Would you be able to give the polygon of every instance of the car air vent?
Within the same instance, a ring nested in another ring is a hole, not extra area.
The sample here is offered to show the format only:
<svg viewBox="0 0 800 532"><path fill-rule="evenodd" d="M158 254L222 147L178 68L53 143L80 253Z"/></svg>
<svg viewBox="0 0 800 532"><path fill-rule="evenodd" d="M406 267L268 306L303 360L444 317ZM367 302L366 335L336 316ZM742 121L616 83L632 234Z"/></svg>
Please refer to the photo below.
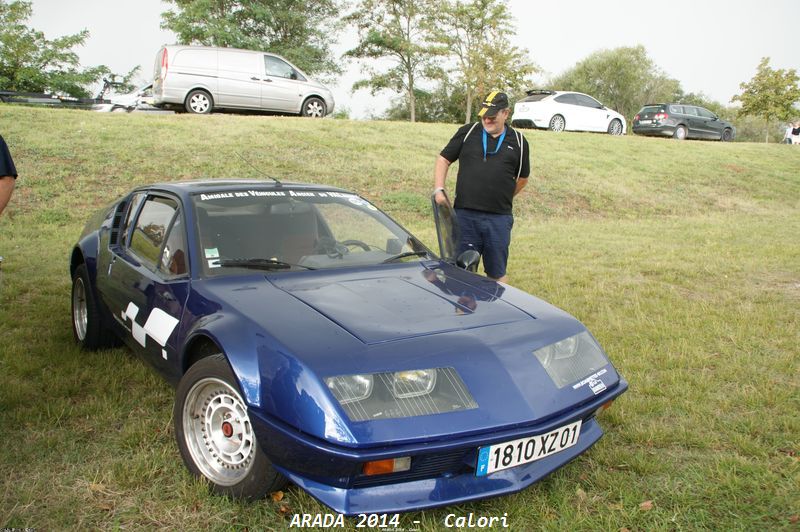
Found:
<svg viewBox="0 0 800 532"><path fill-rule="evenodd" d="M110 244L116 244L118 241L120 228L127 203L123 201L117 207L113 218L110 236Z"/></svg>

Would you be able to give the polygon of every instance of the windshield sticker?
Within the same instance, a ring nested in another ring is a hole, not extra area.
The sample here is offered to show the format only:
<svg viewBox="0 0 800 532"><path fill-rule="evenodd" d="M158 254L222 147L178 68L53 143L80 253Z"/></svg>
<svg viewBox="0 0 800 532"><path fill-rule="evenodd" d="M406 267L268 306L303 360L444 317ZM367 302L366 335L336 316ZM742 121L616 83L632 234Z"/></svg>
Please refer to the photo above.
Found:
<svg viewBox="0 0 800 532"><path fill-rule="evenodd" d="M219 257L219 252L217 248L205 248L204 250L205 254L205 258L210 259L220 258Z"/></svg>
<svg viewBox="0 0 800 532"><path fill-rule="evenodd" d="M213 259L209 259L208 262L208 268L217 268L221 267L220 260L217 258Z"/></svg>
<svg viewBox="0 0 800 532"><path fill-rule="evenodd" d="M577 389L587 384L593 392L596 395L607 389L606 386L599 377L607 373L607 369L603 369L589 376L577 383L573 385L573 389Z"/></svg>
<svg viewBox="0 0 800 532"><path fill-rule="evenodd" d="M248 190L246 191L237 191L213 193L203 193L199 195L199 199L203 201L236 198L263 197L321 197L340 198L347 199L357 205L371 207L368 202L353 194L348 193L296 190L280 191Z"/></svg>

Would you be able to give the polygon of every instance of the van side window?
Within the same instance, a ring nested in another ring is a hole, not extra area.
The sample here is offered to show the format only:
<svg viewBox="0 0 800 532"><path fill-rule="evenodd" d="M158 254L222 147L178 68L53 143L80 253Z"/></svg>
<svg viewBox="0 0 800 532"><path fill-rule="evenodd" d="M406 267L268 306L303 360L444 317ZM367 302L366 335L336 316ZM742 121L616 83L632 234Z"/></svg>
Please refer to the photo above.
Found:
<svg viewBox="0 0 800 532"><path fill-rule="evenodd" d="M290 79L297 79L297 75L293 67L284 61L276 57L265 54L264 58L266 75L270 76L279 77Z"/></svg>

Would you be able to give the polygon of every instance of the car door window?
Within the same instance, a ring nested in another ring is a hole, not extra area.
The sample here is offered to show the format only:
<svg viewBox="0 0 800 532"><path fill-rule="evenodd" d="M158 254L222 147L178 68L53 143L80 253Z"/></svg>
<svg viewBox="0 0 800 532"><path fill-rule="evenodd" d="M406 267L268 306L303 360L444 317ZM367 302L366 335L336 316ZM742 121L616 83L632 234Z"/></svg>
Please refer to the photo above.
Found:
<svg viewBox="0 0 800 532"><path fill-rule="evenodd" d="M578 104L582 106L597 109L602 108L602 104L590 97L585 95L577 94L576 93L575 97Z"/></svg>
<svg viewBox="0 0 800 532"><path fill-rule="evenodd" d="M172 225L169 231L159 263L159 271L166 277L179 277L188 274L187 251L184 226L180 210L176 210Z"/></svg>
<svg viewBox="0 0 800 532"><path fill-rule="evenodd" d="M673 105L672 104L669 108L669 112L671 113L684 114L684 111L683 106Z"/></svg>
<svg viewBox="0 0 800 532"><path fill-rule="evenodd" d="M177 203L171 199L158 196L151 196L146 201L143 206L134 226L129 247L129 251L143 263L151 269L155 270L159 264L162 250L167 238L167 233L178 211Z"/></svg>
<svg viewBox="0 0 800 532"><path fill-rule="evenodd" d="M268 76L280 77L290 79L296 79L297 75L295 69L290 65L284 61L274 56L264 55L265 67L265 71Z"/></svg>
<svg viewBox="0 0 800 532"><path fill-rule="evenodd" d="M697 111L699 116L704 118L711 119L715 118L715 115L709 111L703 108L697 108Z"/></svg>
<svg viewBox="0 0 800 532"><path fill-rule="evenodd" d="M133 196L130 202L120 238L119 243L124 246L128 244L130 235L133 227L133 222L141 204L147 194L144 193L138 193Z"/></svg>
<svg viewBox="0 0 800 532"><path fill-rule="evenodd" d="M555 100L556 101L563 104L578 105L574 94L564 94L556 97Z"/></svg>
<svg viewBox="0 0 800 532"><path fill-rule="evenodd" d="M684 109L684 114L691 116L698 116L696 108L689 106L685 106Z"/></svg>

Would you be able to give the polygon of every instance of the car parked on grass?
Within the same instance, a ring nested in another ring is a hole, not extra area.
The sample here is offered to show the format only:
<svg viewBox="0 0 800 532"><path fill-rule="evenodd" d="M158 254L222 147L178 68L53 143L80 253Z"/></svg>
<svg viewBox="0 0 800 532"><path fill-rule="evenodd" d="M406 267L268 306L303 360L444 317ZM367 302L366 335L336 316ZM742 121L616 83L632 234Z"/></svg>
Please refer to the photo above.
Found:
<svg viewBox="0 0 800 532"><path fill-rule="evenodd" d="M710 111L697 105L681 104L663 104L647 104L635 115L632 125L633 132L640 135L672 137L678 140L691 139L698 139L732 141L735 137L736 130L733 124L721 119Z"/></svg>
<svg viewBox="0 0 800 532"><path fill-rule="evenodd" d="M153 105L153 100L152 83L141 86L132 92L123 94L109 93L104 98L108 103L95 104L91 109L99 112L165 112Z"/></svg>
<svg viewBox="0 0 800 532"><path fill-rule="evenodd" d="M90 218L71 254L73 333L85 350L110 346L118 337L177 387L173 416L178 448L190 472L208 480L214 493L255 499L291 481L325 504L344 514L398 512L452 504L519 491L585 452L603 435L596 414L628 388L588 329L572 316L526 293L469 271L478 263L475 250L454 258L457 231L452 208L435 206L441 256L435 254L370 202L345 190L325 186L246 180L209 180L138 187Z"/></svg>
<svg viewBox="0 0 800 532"><path fill-rule="evenodd" d="M582 93L563 91L541 90L529 90L526 97L515 103L511 126L522 128L533 128L548 129L555 132L572 131L606 132L612 135L625 135L627 128L626 120L622 114L608 108L592 97Z"/></svg>
<svg viewBox="0 0 800 532"><path fill-rule="evenodd" d="M217 109L260 111L300 115L315 118L321 118L334 111L333 94L327 87L311 78L283 57L266 52L216 47L169 45L159 49L155 60L153 89L155 106L159 107L183 109L190 113L205 114Z"/></svg>

